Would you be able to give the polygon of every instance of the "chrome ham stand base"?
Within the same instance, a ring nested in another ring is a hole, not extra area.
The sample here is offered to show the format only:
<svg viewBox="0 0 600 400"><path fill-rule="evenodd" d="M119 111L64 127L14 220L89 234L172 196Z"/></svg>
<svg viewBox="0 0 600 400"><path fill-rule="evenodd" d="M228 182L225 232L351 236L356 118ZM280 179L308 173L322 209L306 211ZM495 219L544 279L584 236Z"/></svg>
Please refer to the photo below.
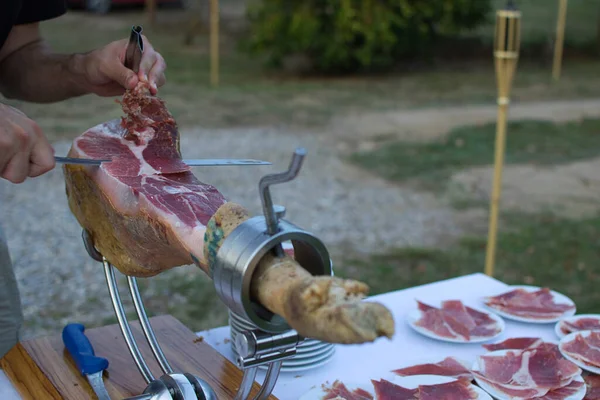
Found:
<svg viewBox="0 0 600 400"><path fill-rule="evenodd" d="M306 152L302 149L296 149L287 172L265 176L260 180L259 188L264 215L251 218L236 227L225 240L217 253L215 262L211 270L212 279L220 299L235 313L259 329L245 329L236 335L237 365L244 371L243 380L234 400L248 400L259 366L268 366L264 381L259 392L253 400L265 400L270 396L278 378L283 360L295 357L297 345L305 341L281 318L250 299L250 285L253 274L260 261L267 253L272 252L277 256L285 255L281 243L289 241L294 247L294 259L313 275L332 275L331 261L327 250L322 242L313 235L282 219L285 214L285 207L273 205L269 190L270 185L291 181L296 177L302 164ZM147 384L143 394L123 400L218 400L215 392L207 382L191 374L174 372L161 349L147 316L135 277L127 276L129 290L142 330L151 350L163 373L159 378L154 377L143 357L131 330L119 293L113 266L96 249L88 232L84 229L82 233L84 245L90 257L103 264L110 297L124 339L136 365Z"/></svg>

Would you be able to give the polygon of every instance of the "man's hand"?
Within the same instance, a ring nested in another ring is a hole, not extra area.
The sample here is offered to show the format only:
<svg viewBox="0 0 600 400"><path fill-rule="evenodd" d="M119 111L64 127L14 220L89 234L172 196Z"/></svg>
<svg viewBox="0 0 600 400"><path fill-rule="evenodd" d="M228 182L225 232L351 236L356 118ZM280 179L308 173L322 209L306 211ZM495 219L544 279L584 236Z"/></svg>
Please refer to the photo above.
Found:
<svg viewBox="0 0 600 400"><path fill-rule="evenodd" d="M144 49L138 74L124 66L125 53L128 43L128 39L119 40L86 54L83 60L86 81L91 92L101 96L113 96L122 94L125 89L133 89L141 79L150 82L152 95L157 93L157 88L163 85L166 81L164 73L166 64L162 56L156 52L147 38L143 35Z"/></svg>
<svg viewBox="0 0 600 400"><path fill-rule="evenodd" d="M28 177L36 177L49 171L55 167L54 151L37 124L20 111L7 105L0 104L0 177L15 183L21 183Z"/></svg>

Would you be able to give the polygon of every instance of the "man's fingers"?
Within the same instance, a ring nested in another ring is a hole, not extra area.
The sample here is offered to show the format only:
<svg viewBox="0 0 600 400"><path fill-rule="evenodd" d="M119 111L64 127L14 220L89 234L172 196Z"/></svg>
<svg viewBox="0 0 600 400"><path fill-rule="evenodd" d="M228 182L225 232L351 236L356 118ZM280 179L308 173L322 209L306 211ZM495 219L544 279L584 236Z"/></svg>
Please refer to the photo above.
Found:
<svg viewBox="0 0 600 400"><path fill-rule="evenodd" d="M32 149L29 161L30 161L29 177L37 177L51 170L55 167L54 150L44 135L40 134L37 141Z"/></svg>
<svg viewBox="0 0 600 400"><path fill-rule="evenodd" d="M27 178L29 169L29 151L22 151L15 154L8 163L2 173L2 178L6 179L14 183L21 183Z"/></svg>
<svg viewBox="0 0 600 400"><path fill-rule="evenodd" d="M110 79L126 89L130 89L134 88L138 81L137 75L131 70L127 68L123 65L117 57L111 62L106 62L106 63L103 69L104 74Z"/></svg>

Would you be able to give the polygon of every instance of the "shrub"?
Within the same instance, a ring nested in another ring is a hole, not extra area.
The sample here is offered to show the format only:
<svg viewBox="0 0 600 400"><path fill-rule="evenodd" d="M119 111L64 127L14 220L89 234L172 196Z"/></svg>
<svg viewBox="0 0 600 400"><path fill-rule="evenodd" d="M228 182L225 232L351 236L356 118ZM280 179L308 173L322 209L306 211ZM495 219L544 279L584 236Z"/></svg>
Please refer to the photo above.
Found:
<svg viewBox="0 0 600 400"><path fill-rule="evenodd" d="M442 37L448 37L476 27L486 20L490 7L490 0L261 0L248 8L249 34L243 42L244 48L252 54L265 56L270 65L280 67L287 58L294 56L307 57L314 69L321 72L346 72L387 68L403 58L414 56Z"/></svg>

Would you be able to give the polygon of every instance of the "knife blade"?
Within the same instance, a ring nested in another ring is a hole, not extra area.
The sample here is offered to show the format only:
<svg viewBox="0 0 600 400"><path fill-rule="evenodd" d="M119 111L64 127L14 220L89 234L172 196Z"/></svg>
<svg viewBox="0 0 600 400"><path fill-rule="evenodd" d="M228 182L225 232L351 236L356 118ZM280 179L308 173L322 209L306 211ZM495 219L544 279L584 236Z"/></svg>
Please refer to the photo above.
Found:
<svg viewBox="0 0 600 400"><path fill-rule="evenodd" d="M90 385L93 389L99 400L111 400L103 381L103 371L108 368L109 363L107 359L95 356L94 350L89 340L85 334L85 328L82 324L74 323L66 325L63 329L62 336L63 342L69 353L74 360L80 373L87 378Z"/></svg>
<svg viewBox="0 0 600 400"><path fill-rule="evenodd" d="M185 159L180 160L189 166L223 166L246 165L270 165L273 163L265 161L250 159ZM111 159L89 159L69 157L63 157L55 156L55 160L57 163L70 164L95 165L100 165L105 162L111 162Z"/></svg>

